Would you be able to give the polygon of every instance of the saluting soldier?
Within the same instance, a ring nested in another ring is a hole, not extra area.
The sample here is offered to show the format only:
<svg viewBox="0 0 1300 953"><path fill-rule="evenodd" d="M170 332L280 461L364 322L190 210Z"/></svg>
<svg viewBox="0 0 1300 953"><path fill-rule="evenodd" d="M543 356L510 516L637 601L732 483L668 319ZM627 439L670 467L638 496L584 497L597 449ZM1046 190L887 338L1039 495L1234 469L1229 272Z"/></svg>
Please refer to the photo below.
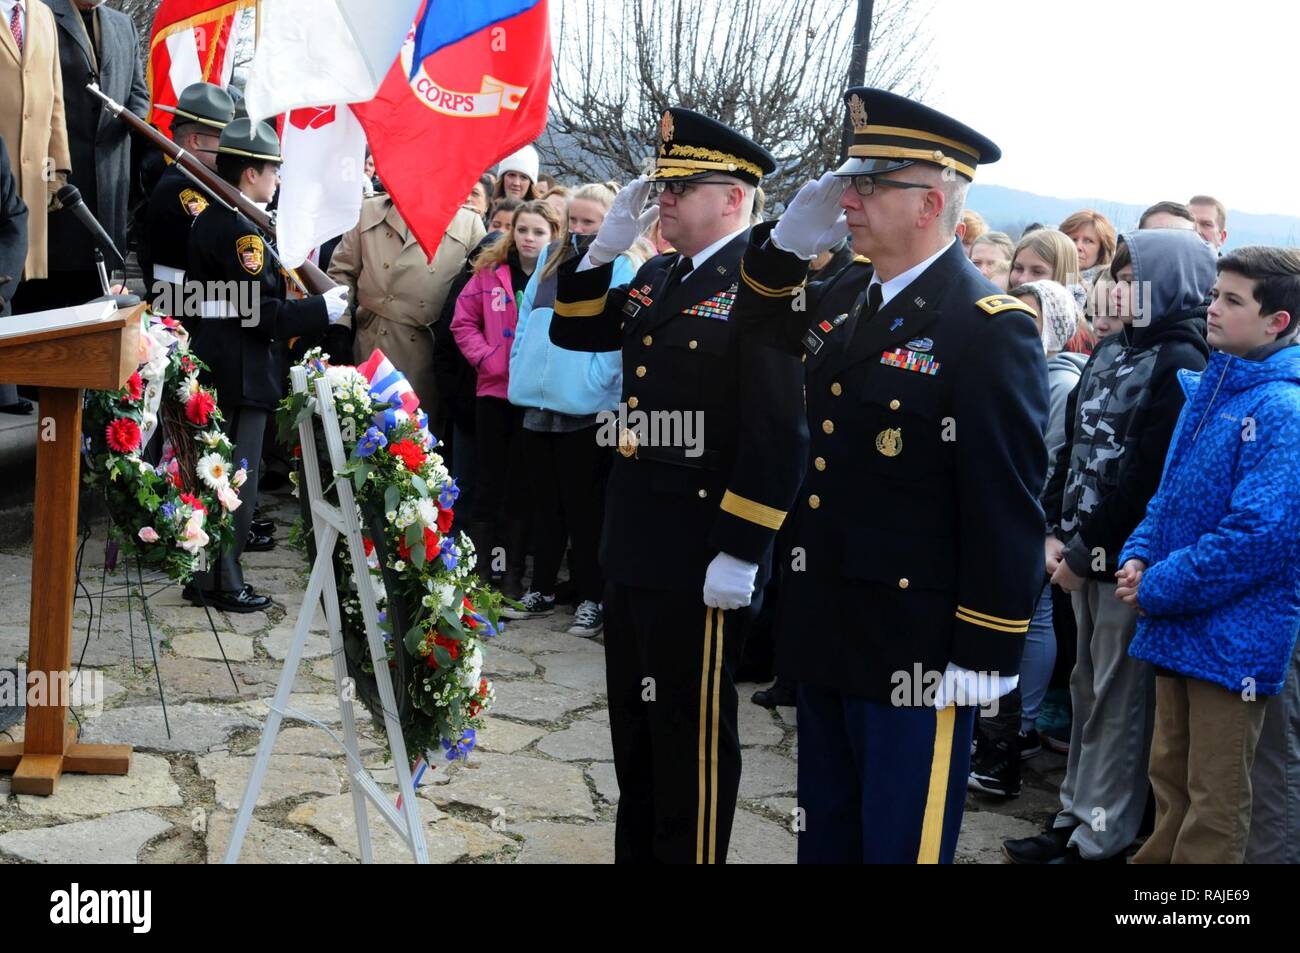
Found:
<svg viewBox="0 0 1300 953"><path fill-rule="evenodd" d="M730 319L757 185L776 165L767 151L726 125L686 109L672 107L663 116L654 170L621 190L586 254L561 265L551 330L553 343L577 351L623 351L622 425L608 489L601 555L608 586L605 637L610 720L620 798L617 815L616 861L725 863L740 774L735 673L747 628L769 573L773 542L801 480L807 436L801 408L802 367L797 356L736 333ZM648 260L628 286L610 288L611 264L655 220L655 209L643 209L651 190L658 191L663 236L677 251ZM664 439L664 424L679 426L675 439Z"/></svg>
<svg viewBox="0 0 1300 953"><path fill-rule="evenodd" d="M810 465L795 508L780 624L778 668L798 683L800 862L951 862L960 826L976 707L1014 688L1022 646L1042 577L1042 515L1038 500L1045 476L1046 371L1033 315L981 276L953 237L977 164L997 161L1001 152L991 140L939 112L885 91L855 87L844 96L855 132L846 164L803 188L773 229L756 229L744 256L734 321L761 339L780 339L805 355ZM801 287L809 260L848 231L856 252L870 257L874 273L856 300L821 298Z"/></svg>
<svg viewBox="0 0 1300 953"><path fill-rule="evenodd" d="M146 238L142 245L145 260L141 262L149 299L158 308L170 297L169 314L179 309L188 261L188 245L192 223L209 205L209 197L174 163L170 163L150 195L146 218ZM230 94L217 85L199 81L187 87L179 95L176 107L157 107L174 114L171 129L173 142L215 171L216 151L221 133L234 117L235 107ZM178 314L192 333L198 319Z"/></svg>
<svg viewBox="0 0 1300 953"><path fill-rule="evenodd" d="M194 220L189 241L186 288L203 288L202 316L193 344L194 353L208 365L237 467L241 458L248 461L247 480L240 492L241 505L234 513L234 545L210 571L198 574L185 595L196 604L206 603L234 613L266 609L271 601L244 582L239 560L247 542L258 492L257 472L267 417L276 407L283 391L282 366L273 346L294 336L322 333L341 318L346 309L347 289L339 285L324 294L286 301L284 275L266 239L245 216L213 203ZM267 123L236 119L223 130L216 151L216 172L253 202L267 203L277 188L281 158L278 136Z"/></svg>

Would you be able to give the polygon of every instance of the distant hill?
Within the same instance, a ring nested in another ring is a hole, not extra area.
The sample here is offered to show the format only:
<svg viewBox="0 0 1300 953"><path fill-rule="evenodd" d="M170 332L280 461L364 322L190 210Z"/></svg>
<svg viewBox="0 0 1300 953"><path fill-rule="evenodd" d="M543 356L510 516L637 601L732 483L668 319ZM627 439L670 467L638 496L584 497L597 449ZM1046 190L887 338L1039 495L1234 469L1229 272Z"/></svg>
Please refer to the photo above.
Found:
<svg viewBox="0 0 1300 953"><path fill-rule="evenodd" d="M1004 187L977 183L972 185L966 206L979 212L993 229L1005 231L1015 237L1032 222L1055 226L1070 214L1082 208L1092 208L1103 214L1122 232L1136 227L1139 216L1146 206L1122 203L1096 198L1057 198ZM1254 244L1300 246L1300 218L1280 215L1253 214L1229 209L1228 218L1229 237L1225 248Z"/></svg>

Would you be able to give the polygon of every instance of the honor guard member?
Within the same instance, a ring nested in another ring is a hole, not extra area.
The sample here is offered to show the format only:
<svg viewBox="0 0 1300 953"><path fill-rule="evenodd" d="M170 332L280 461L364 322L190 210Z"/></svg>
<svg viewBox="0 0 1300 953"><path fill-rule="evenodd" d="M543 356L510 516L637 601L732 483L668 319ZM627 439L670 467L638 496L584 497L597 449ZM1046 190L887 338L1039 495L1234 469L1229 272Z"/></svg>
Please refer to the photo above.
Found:
<svg viewBox="0 0 1300 953"><path fill-rule="evenodd" d="M188 244L192 222L210 205L207 195L173 162L168 165L152 192L148 206L145 248L147 261L142 262L149 299L157 308L169 297L173 306L165 310L170 314L179 307L188 261ZM220 135L234 117L235 107L230 95L220 87L204 81L185 87L175 107L157 107L174 114L171 131L174 142L215 171L215 157ZM197 330L198 316L174 315L182 318L191 334Z"/></svg>
<svg viewBox="0 0 1300 953"><path fill-rule="evenodd" d="M191 601L235 612L251 612L267 608L271 601L244 582L239 560L247 542L258 493L258 468L267 418L280 401L283 385L275 344L297 335L322 333L345 313L347 289L339 285L324 294L286 301L284 275L266 239L247 218L214 202L195 219L190 235L186 286L192 296L199 287L203 290L202 315L192 348L209 369L205 382L214 385L228 436L234 445L233 461L247 460L247 480L240 492L241 505L234 513L234 544L209 571L197 575L185 594ZM222 133L216 151L216 172L254 203L267 203L277 188L281 158L278 137L269 124L242 119L231 122Z"/></svg>
<svg viewBox="0 0 1300 953"><path fill-rule="evenodd" d="M550 339L559 347L590 352L622 350L624 383L617 430L617 450L608 486L601 555L608 586L605 637L611 732L620 794L616 831L616 861L725 863L741 768L734 675L746 632L769 574L773 542L801 481L807 433L801 410L802 367L797 356L736 334L730 318L757 185L775 166L770 154L738 132L685 108L664 112L654 170L621 190L588 251L560 268ZM611 288L611 263L653 223L657 211L643 208L652 189L658 193L663 236L677 251L650 259L627 286Z"/></svg>
<svg viewBox="0 0 1300 953"><path fill-rule="evenodd" d="M776 336L805 355L810 461L792 519L792 545L779 626L778 671L798 682L799 806L806 813L798 845L800 862L952 862L964 803L976 704L987 704L1014 688L1023 643L1043 575L1041 492L1045 476L1046 370L1035 318L972 267L954 234L976 166L1001 157L994 142L939 112L888 92L856 87L844 96L855 133L846 164L803 188L773 229L757 229L744 256L734 322L764 339ZM798 308L808 260L846 233L875 268L867 287L854 302L812 300L812 313Z"/></svg>

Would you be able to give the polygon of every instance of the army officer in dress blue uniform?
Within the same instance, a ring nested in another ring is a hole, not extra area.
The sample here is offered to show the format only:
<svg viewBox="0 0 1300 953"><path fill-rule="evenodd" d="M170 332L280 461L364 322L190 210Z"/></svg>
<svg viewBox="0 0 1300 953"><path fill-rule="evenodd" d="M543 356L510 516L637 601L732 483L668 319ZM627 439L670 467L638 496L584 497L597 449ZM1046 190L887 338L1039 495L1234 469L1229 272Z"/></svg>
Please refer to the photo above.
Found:
<svg viewBox="0 0 1300 953"><path fill-rule="evenodd" d="M212 203L195 218L188 242L187 288L202 287L205 297L192 350L210 368L204 382L214 385L228 435L234 445L233 460L248 460L248 477L240 492L241 505L234 513L234 546L208 571L197 574L185 593L192 603L213 605L230 612L250 612L268 609L271 600L245 583L239 560L247 542L258 492L258 469L267 417L278 405L284 386L282 366L274 345L293 337L323 332L344 315L348 290L342 286L298 300L286 300L286 281L268 240L242 213ZM277 188L281 158L278 136L270 125L245 118L232 121L222 131L216 153L217 173L253 202L269 202Z"/></svg>
<svg viewBox="0 0 1300 953"><path fill-rule="evenodd" d="M672 108L663 114L654 171L621 190L588 251L560 266L551 338L560 348L623 352L623 424L609 483L600 557L608 580L605 640L611 731L619 789L615 855L618 861L724 863L741 772L734 675L748 625L770 571L773 543L802 479L807 435L802 409L802 367L798 355L737 334L730 320L757 184L775 165L767 151L720 123L686 109ZM656 210L644 208L651 188L659 189L662 233L677 251L648 260L626 287L610 288L611 264L653 222ZM697 441L656 439L656 422L691 421Z"/></svg>
<svg viewBox="0 0 1300 953"><path fill-rule="evenodd" d="M855 132L847 163L801 190L774 229L756 228L744 257L733 324L804 355L811 460L792 517L792 571L787 572L779 625L778 671L798 681L800 856L802 862L951 862L964 803L975 708L1014 688L1021 651L1042 573L1042 515L1038 501L1045 474L1046 369L1034 317L980 275L953 237L976 165L996 161L1001 152L989 139L936 111L884 91L856 87L844 96ZM875 271L851 307L802 287L808 260L848 232Z"/></svg>

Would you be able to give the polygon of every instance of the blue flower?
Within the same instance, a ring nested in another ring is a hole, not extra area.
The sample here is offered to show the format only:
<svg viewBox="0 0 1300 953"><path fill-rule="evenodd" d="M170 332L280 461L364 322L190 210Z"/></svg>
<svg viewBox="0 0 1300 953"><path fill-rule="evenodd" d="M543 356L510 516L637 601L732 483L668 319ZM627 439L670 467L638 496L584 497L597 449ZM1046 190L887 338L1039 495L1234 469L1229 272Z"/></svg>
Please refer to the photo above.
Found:
<svg viewBox="0 0 1300 953"><path fill-rule="evenodd" d="M164 503L161 507L161 512L164 517L169 519L174 515L175 507L172 503Z"/></svg>
<svg viewBox="0 0 1300 953"><path fill-rule="evenodd" d="M378 610L377 615L377 621L382 624L387 622L387 615L386 610Z"/></svg>
<svg viewBox="0 0 1300 953"><path fill-rule="evenodd" d="M248 467L248 461L246 457L241 458L240 464L240 468L247 471Z"/></svg>
<svg viewBox="0 0 1300 953"><path fill-rule="evenodd" d="M476 732L472 728L465 731L459 742L453 743L445 737L441 742L448 761L455 761L461 758L466 758L475 745L476 739Z"/></svg>
<svg viewBox="0 0 1300 953"><path fill-rule="evenodd" d="M455 544L449 539L443 539L440 556L448 570L454 570L458 564L459 551Z"/></svg>
<svg viewBox="0 0 1300 953"><path fill-rule="evenodd" d="M443 489L439 496L438 502L441 507L445 509L451 509L461 493L454 477Z"/></svg>
<svg viewBox="0 0 1300 953"><path fill-rule="evenodd" d="M388 440L378 428L372 425L366 431L356 446L356 455L363 458L371 456L379 449L387 445Z"/></svg>

